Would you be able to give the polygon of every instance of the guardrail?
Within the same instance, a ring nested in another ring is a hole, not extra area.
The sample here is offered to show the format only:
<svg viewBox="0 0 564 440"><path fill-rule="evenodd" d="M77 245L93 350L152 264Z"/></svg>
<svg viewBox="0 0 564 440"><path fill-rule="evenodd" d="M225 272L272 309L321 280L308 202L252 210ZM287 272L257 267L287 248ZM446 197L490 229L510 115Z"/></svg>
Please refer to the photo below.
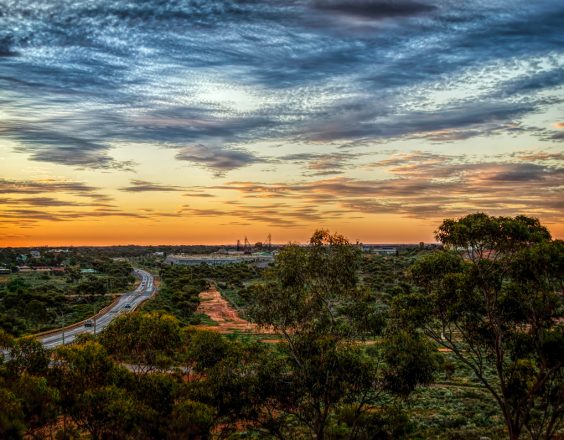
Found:
<svg viewBox="0 0 564 440"><path fill-rule="evenodd" d="M121 296L117 296L109 305L101 309L94 315L81 321L62 327L60 327L31 335L35 338L38 338L47 336L64 331L68 331L84 325L85 322L90 319L97 319L106 313L114 307L119 301Z"/></svg>
<svg viewBox="0 0 564 440"><path fill-rule="evenodd" d="M40 338L64 331L68 331L84 325L86 321L91 319L96 320L101 316L105 314L110 310L116 305L117 305L122 295L118 295L110 304L105 307L101 309L94 315L85 319L63 327L59 327L49 330L31 335L32 337L36 338ZM135 283L133 288L134 290L140 285L141 281L139 278Z"/></svg>
<svg viewBox="0 0 564 440"><path fill-rule="evenodd" d="M101 309L94 315L87 318L64 327L59 327L39 333L36 333L30 336L36 338L41 338L55 334L64 331L68 331L84 325L84 323L90 319L96 320L107 313L118 304L123 294L121 295L117 295L115 299L109 304L105 307ZM157 283L159 276L153 276L153 293L138 304L135 308L139 308L143 303L149 299L153 298L156 294L158 289ZM140 281L134 285L134 291L142 282Z"/></svg>

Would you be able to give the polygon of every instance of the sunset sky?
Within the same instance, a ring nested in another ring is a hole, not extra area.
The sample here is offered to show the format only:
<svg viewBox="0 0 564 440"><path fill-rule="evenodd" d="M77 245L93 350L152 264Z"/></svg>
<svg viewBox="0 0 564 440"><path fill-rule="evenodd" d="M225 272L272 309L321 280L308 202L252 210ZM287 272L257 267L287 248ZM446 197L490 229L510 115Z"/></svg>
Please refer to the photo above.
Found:
<svg viewBox="0 0 564 440"><path fill-rule="evenodd" d="M270 232L273 242L304 241L320 226L366 243L432 242L434 231L442 219L482 211L495 215L525 214L539 217L556 237L564 238L564 1L357 0L227 1L189 0L0 0L0 246L233 243L247 235L251 242L264 241Z"/></svg>

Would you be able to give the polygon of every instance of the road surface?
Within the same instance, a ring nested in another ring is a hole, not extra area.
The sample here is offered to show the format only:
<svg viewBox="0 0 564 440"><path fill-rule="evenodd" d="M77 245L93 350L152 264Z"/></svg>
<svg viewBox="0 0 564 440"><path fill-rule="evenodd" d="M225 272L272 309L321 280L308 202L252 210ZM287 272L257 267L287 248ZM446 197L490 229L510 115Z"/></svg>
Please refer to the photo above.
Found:
<svg viewBox="0 0 564 440"><path fill-rule="evenodd" d="M108 326L113 319L121 313L131 312L154 293L155 289L153 276L150 273L140 269L134 269L135 274L141 279L141 283L134 291L125 293L121 296L116 304L95 320L95 325L91 327L86 327L82 325L63 331L52 333L39 339L47 349L51 349L63 344L71 343L75 339L77 335L84 333L98 333Z"/></svg>

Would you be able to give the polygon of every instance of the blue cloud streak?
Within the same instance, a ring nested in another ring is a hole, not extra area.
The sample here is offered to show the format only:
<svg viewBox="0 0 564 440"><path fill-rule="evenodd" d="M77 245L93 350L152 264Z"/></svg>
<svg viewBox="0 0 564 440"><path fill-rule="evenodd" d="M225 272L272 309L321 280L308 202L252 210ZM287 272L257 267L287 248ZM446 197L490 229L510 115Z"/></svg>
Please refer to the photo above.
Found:
<svg viewBox="0 0 564 440"><path fill-rule="evenodd" d="M562 64L564 41L564 7L559 0L538 2L516 0L509 9L505 1L326 0L278 2L272 1L140 1L0 0L0 105L9 118L0 122L0 135L19 141L18 150L30 154L31 159L91 168L127 168L131 166L111 159L110 144L125 141L158 143L181 150L175 157L205 165L219 175L230 169L262 161L263 155L245 151L234 145L255 140L281 139L349 142L364 139L385 139L409 136L433 136L434 131L454 130L444 141L501 131L548 104L538 93L564 85ZM460 75L495 62L515 75L494 77L480 98L466 97L457 102L425 108L421 97L455 81ZM256 94L257 108L247 111L208 99L218 81L226 87L244 88ZM549 66L534 65L520 75L518 61L554 59ZM210 154L199 154L206 149L234 160L219 161ZM199 144L198 154L185 154ZM551 103L562 101L562 95L555 95ZM403 108L406 101L414 103L411 109Z"/></svg>

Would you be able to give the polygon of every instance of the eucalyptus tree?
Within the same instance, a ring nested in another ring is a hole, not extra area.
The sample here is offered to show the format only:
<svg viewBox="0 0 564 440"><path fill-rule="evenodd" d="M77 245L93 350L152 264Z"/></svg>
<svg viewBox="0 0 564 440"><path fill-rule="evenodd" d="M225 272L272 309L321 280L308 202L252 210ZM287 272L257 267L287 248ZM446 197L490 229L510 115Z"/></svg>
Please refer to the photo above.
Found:
<svg viewBox="0 0 564 440"><path fill-rule="evenodd" d="M253 289L247 299L250 303L247 312L252 320L267 330L276 332L283 341L280 347L285 362L272 377L270 387L277 391L267 400L272 406L270 426L296 426L297 431L308 432L320 440L334 435L339 424L346 424L346 438L359 438L361 431L366 430L369 423L365 423L371 414L370 407L381 403L381 394L387 390L386 373L399 365L392 358L387 368L382 367L383 359L381 350L367 350L362 341L382 334L385 310L359 281L361 254L359 247L350 243L341 235L318 230L312 236L308 246L290 245L281 250L263 282ZM430 381L431 375L427 369L406 386L412 388L420 383ZM419 369L420 360L428 361L428 352L423 353L421 358L412 359L414 369ZM343 407L349 408L347 424L338 418ZM280 438L295 435L288 431L271 429Z"/></svg>
<svg viewBox="0 0 564 440"><path fill-rule="evenodd" d="M137 373L145 373L160 369L167 369L172 365L173 359L182 346L182 333L178 320L173 316L158 312L150 313L130 313L117 318L102 332L100 340L102 344L114 358L120 361L129 363Z"/></svg>
<svg viewBox="0 0 564 440"><path fill-rule="evenodd" d="M499 405L510 439L517 439L526 432L531 439L552 439L561 428L564 412L564 349L563 314L564 242L551 239L548 230L535 219L522 216L514 217L491 217L484 214L472 214L458 220L444 220L435 235L444 244L444 249L420 259L411 269L411 276L420 289L418 293L398 297L395 302L394 316L398 326L410 329L418 329L441 346L447 349L470 369Z"/></svg>

